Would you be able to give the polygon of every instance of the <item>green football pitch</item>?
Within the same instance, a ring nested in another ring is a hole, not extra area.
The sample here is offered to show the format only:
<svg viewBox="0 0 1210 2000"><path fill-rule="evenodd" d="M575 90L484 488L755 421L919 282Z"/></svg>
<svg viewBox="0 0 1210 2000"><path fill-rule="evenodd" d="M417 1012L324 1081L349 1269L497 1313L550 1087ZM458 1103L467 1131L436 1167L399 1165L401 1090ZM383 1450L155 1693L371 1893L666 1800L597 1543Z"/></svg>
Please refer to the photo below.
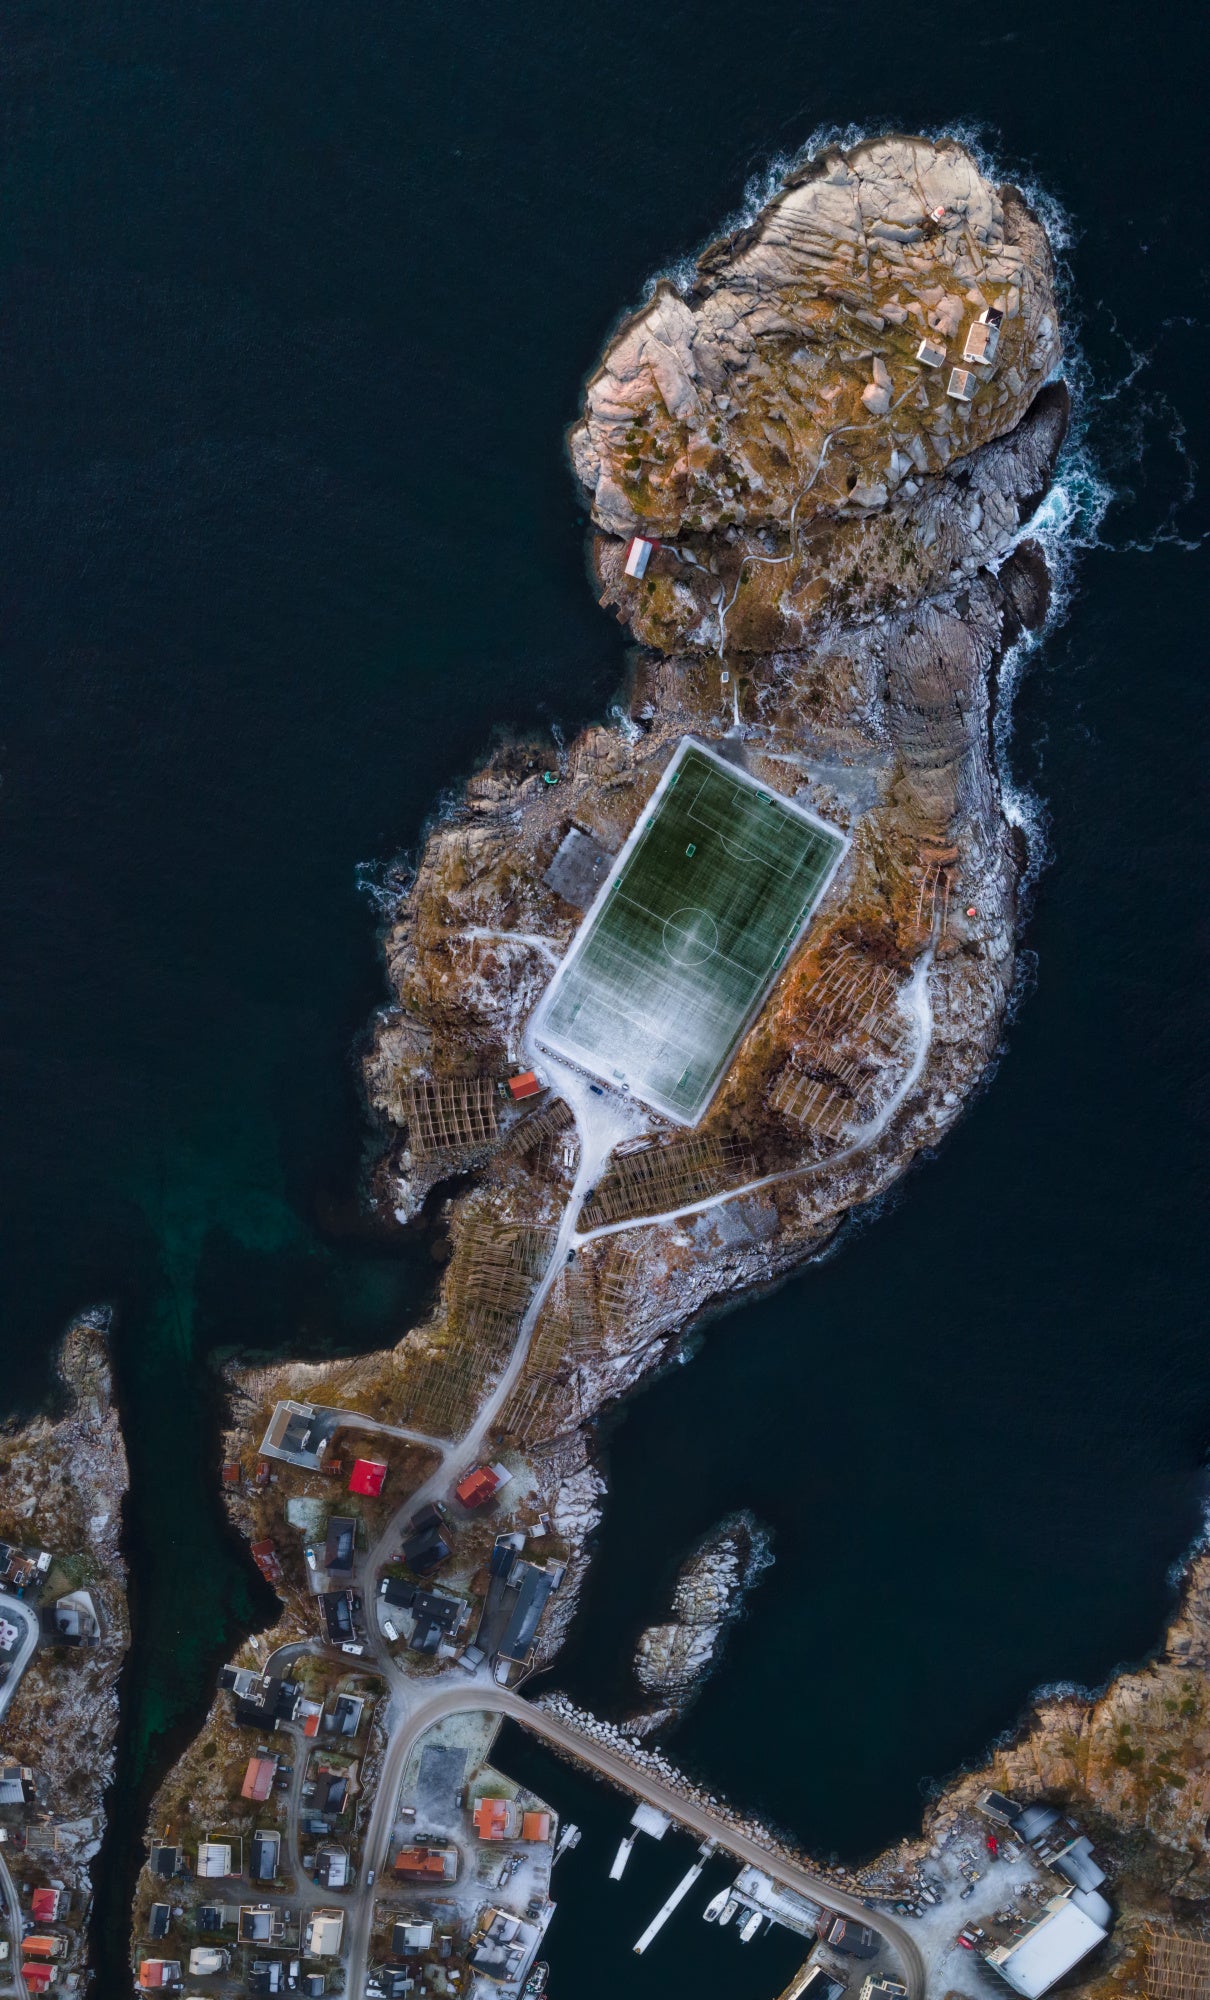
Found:
<svg viewBox="0 0 1210 2000"><path fill-rule="evenodd" d="M694 1124L705 1110L741 1038L817 904L846 846L844 835L780 797L769 793L719 757L686 738L621 853L538 1008L533 1031L541 1043L683 1123Z"/></svg>

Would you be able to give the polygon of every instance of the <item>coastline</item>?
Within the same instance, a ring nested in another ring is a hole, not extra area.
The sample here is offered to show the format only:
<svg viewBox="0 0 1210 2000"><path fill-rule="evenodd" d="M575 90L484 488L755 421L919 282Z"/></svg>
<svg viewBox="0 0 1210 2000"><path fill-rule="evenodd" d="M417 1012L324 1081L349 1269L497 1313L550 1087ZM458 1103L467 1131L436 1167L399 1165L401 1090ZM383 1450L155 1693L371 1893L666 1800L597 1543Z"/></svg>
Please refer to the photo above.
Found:
<svg viewBox="0 0 1210 2000"><path fill-rule="evenodd" d="M262 1503L248 1507L249 1470L276 1404L412 1427L439 1455L400 1477L419 1497L481 1447L504 1449L552 1523L565 1577L525 1671L554 1660L582 1589L604 1488L592 1457L598 1416L683 1351L701 1317L816 1257L848 1216L867 1209L962 1112L994 1061L1016 973L1021 843L1004 812L995 766L996 675L1010 645L1047 618L1046 562L1022 531L1052 476L1068 420L1065 390L1050 381L1053 325L1035 304L1034 376L1019 376L1014 418L959 453L935 443L938 465L903 456L901 512L859 463L815 523L810 569L791 603L760 583L732 618L749 565L798 564L798 499L752 531L725 482L689 523L688 555L657 556L646 596L625 580L620 533L665 527L651 496L667 457L656 439L628 522L611 478L593 558L601 597L646 645L619 729L589 728L565 750L520 742L501 747L430 827L418 870L390 917L383 948L395 1000L379 1018L365 1068L370 1109L394 1137L373 1177L379 1212L406 1224L435 1195L448 1263L435 1311L393 1349L352 1361L228 1369L233 1416L227 1455L244 1466L231 1514L247 1536L266 1536ZM548 879L569 824L611 855L655 800L670 757L687 738L719 746L752 781L808 805L852 835L852 858L748 1035L706 1123L711 1151L676 1161L676 1135L619 1094L556 1062L536 1113L493 1101L536 1051L525 1022L580 921ZM307 1641L305 1580L294 1566L277 1626L238 1656L243 1666ZM663 1206L636 1207L635 1147L667 1168ZM836 1012L836 969L856 953L868 985L861 1009ZM918 529L932 556L906 589L893 582L905 535ZM658 291L651 306L624 320L610 346L631 341L669 299ZM877 368L856 399L877 417L893 407ZM1045 305L1049 272L1027 215L1018 216ZM829 1027L830 1047L795 1067L815 1016ZM368 1569L383 1555L387 1526L367 1524ZM920 1856L909 1842L872 1868L914 1867ZM505 1266L538 1283L506 1288ZM577 469L602 462L581 440ZM727 251L761 248L759 231ZM514 1301L496 1313L491 1286ZM585 1092L610 1100L599 1115Z"/></svg>

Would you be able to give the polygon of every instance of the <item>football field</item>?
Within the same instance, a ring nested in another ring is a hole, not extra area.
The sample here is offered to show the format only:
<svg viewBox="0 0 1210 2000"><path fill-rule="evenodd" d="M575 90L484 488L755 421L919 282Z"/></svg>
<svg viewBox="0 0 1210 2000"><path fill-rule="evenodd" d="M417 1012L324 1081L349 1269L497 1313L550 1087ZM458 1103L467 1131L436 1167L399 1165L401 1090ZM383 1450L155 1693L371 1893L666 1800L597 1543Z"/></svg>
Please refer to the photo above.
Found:
<svg viewBox="0 0 1210 2000"><path fill-rule="evenodd" d="M739 1041L827 886L848 842L842 834L789 801L763 790L745 774L690 739L684 740L611 871L538 1008L533 1030L539 1041L682 1123L698 1121L723 1076Z"/></svg>

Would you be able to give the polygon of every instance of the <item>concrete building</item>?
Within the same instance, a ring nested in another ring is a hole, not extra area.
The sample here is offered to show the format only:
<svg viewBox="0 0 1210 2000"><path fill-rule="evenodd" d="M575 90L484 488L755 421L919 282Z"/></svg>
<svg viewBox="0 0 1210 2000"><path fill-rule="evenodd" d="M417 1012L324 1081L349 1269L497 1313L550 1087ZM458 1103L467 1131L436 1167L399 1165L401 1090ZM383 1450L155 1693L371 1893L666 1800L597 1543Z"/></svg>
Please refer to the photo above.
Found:
<svg viewBox="0 0 1210 2000"><path fill-rule="evenodd" d="M1073 1889L1049 1900L1041 1917L1015 1942L997 1947L987 1954L986 1961L1025 2000L1037 2000L1107 1937L1112 1914L1108 1904L1097 1893Z"/></svg>
<svg viewBox="0 0 1210 2000"><path fill-rule="evenodd" d="M197 1857L197 1875L199 1879L217 1879L232 1875L232 1849L230 1843L207 1841L199 1845Z"/></svg>
<svg viewBox="0 0 1210 2000"><path fill-rule="evenodd" d="M307 1921L304 1937L304 1954L309 1957L335 1956L339 1954L343 1936L344 1914L338 1910L315 1910Z"/></svg>
<svg viewBox="0 0 1210 2000"><path fill-rule="evenodd" d="M391 1948L393 1955L400 1957L431 1948L434 1934L434 1925L432 1921L415 1918L406 1918L395 1921L393 1928Z"/></svg>
<svg viewBox="0 0 1210 2000"><path fill-rule="evenodd" d="M225 1971L229 1963L229 1953L217 1947L201 1946L191 1949L189 1960L189 1972L201 1976L211 1976Z"/></svg>

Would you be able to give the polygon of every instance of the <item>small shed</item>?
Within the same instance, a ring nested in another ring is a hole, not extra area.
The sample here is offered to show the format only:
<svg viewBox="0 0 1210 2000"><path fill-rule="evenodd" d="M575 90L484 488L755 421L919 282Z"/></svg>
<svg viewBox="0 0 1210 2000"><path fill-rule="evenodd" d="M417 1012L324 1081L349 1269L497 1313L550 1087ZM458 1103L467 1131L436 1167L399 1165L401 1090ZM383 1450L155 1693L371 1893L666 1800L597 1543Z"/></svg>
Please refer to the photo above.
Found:
<svg viewBox="0 0 1210 2000"><path fill-rule="evenodd" d="M640 581L645 575L651 555L660 545L658 540L639 536L634 536L627 546L625 565L625 576Z"/></svg>
<svg viewBox="0 0 1210 2000"><path fill-rule="evenodd" d="M929 369L937 369L943 364L946 357L946 346L926 337L920 342L916 352L916 360Z"/></svg>
<svg viewBox="0 0 1210 2000"><path fill-rule="evenodd" d="M955 367L951 372L946 392L947 396L961 403L969 403L973 401L979 385L975 376L967 369Z"/></svg>
<svg viewBox="0 0 1210 2000"><path fill-rule="evenodd" d="M510 1094L514 1101L521 1101L540 1094L544 1087L535 1072L531 1070L509 1078L508 1085Z"/></svg>

